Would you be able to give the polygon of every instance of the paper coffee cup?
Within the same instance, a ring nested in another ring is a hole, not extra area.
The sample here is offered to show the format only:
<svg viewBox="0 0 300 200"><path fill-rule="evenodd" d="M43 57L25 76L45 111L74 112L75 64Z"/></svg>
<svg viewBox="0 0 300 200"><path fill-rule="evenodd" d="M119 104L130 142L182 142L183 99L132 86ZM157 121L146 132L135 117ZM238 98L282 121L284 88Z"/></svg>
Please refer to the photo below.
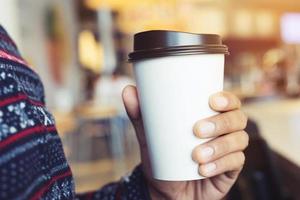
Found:
<svg viewBox="0 0 300 200"><path fill-rule="evenodd" d="M147 31L135 35L134 40L134 51L129 56L129 60L133 63L142 115L145 129L146 139L148 147L153 177L160 180L178 181L202 179L198 172L198 164L192 160L192 151L198 145L208 140L196 138L193 133L193 125L199 120L217 114L209 108L209 96L215 93L223 90L224 64L224 55L229 53L227 47L223 45L220 36L211 34L197 34L169 31Z"/></svg>

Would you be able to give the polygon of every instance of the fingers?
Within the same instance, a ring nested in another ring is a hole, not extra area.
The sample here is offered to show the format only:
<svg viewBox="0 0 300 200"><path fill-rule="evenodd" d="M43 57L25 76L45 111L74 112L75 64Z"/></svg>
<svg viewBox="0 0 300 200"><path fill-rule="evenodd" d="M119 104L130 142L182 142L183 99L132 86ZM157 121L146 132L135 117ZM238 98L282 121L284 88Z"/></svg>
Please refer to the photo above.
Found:
<svg viewBox="0 0 300 200"><path fill-rule="evenodd" d="M200 164L205 164L214 161L223 157L231 153L242 151L247 147L249 142L249 138L248 134L244 131L240 131L234 133L219 137L204 144L197 146L194 150L192 154L192 157L194 161Z"/></svg>
<svg viewBox="0 0 300 200"><path fill-rule="evenodd" d="M220 92L211 96L209 100L209 104L212 109L219 112L229 111L233 110L238 109L241 107L241 103L239 99L234 95L232 93L226 92Z"/></svg>
<svg viewBox="0 0 300 200"><path fill-rule="evenodd" d="M134 121L134 120L138 120L141 118L140 115L140 111L138 99L137 91L135 86L129 85L125 87L122 93L123 102L128 115L130 119Z"/></svg>
<svg viewBox="0 0 300 200"><path fill-rule="evenodd" d="M242 151L248 146L249 138L248 134L242 129L245 129L247 124L247 118L244 113L240 109L241 103L237 97L230 93L226 92L221 92L210 97L209 103L212 109L222 113L215 116L196 122L193 129L195 135L200 138L210 138L215 137L215 139L196 147L193 152L192 157L195 162L199 163L199 173L204 176L210 177L225 173L228 174L234 174L235 177L242 168L245 161L245 157Z"/></svg>
<svg viewBox="0 0 300 200"><path fill-rule="evenodd" d="M208 177L212 177L217 175L222 174L226 172L232 172L241 170L244 164L245 160L245 156L243 152L234 152L215 161L205 164L199 166L199 173L203 176Z"/></svg>
<svg viewBox="0 0 300 200"><path fill-rule="evenodd" d="M207 119L198 121L194 126L193 131L196 136L200 138L207 138L216 137L221 135L238 131L245 129L245 128L247 124L247 118L245 114L240 110L233 110L235 111L231 111L220 114Z"/></svg>

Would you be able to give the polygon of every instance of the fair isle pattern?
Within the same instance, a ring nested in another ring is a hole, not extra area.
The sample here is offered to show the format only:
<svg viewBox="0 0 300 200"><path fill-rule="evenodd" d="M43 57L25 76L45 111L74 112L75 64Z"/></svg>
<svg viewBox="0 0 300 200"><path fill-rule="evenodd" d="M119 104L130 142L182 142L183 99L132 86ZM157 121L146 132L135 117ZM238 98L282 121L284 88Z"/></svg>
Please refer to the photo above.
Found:
<svg viewBox="0 0 300 200"><path fill-rule="evenodd" d="M119 182L109 184L97 191L84 194L75 195L74 182L71 171L64 154L61 142L56 130L54 119L46 107L43 86L38 75L26 65L26 63L21 57L15 44L7 34L5 30L0 26L0 200L25 200L30 199L61 200L65 199L88 200L139 200L150 199L143 178L142 170L138 167L134 170L133 174L125 178Z"/></svg>
<svg viewBox="0 0 300 200"><path fill-rule="evenodd" d="M1 40L0 44L0 48L2 51L7 52L8 55L20 58L20 60L22 60L21 56L18 50L16 45L12 39L8 36L7 32L3 29L1 25L0 26L0 40Z"/></svg>
<svg viewBox="0 0 300 200"><path fill-rule="evenodd" d="M26 65L27 63L21 59L12 55L11 55L6 52L2 50L0 50L0 58L3 58L13 61Z"/></svg>
<svg viewBox="0 0 300 200"><path fill-rule="evenodd" d="M71 176L71 172L64 156L61 143L56 131L54 119L45 106L43 86L37 74L23 64L26 64L19 56L19 54L14 44L2 29L0 32L0 199L42 199L46 196L57 195L58 199L72 199L74 196L74 184ZM55 194L51 194L51 191L55 191Z"/></svg>

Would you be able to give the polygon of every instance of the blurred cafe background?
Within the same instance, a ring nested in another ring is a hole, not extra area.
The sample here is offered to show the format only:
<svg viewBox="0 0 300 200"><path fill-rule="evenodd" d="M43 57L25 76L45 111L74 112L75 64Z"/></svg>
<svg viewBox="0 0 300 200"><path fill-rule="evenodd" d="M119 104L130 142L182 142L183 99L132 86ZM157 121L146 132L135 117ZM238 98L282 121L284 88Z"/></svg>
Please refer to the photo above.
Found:
<svg viewBox="0 0 300 200"><path fill-rule="evenodd" d="M16 41L23 56L40 75L45 85L47 104L55 116L59 132L63 140L65 153L73 171L76 182L76 191L81 192L99 188L108 182L117 180L139 163L139 153L133 129L122 105L121 92L125 85L135 83L131 67L127 60L127 55L132 50L133 34L139 31L155 29L164 29L202 33L216 33L222 36L231 53L226 57L225 78L225 88L239 96L244 104L244 109L250 120L247 129L251 139L250 146L246 152L247 160L243 173L231 192L231 199L300 199L299 187L300 183L300 1L294 0L125 0L0 0L0 22L10 33Z"/></svg>

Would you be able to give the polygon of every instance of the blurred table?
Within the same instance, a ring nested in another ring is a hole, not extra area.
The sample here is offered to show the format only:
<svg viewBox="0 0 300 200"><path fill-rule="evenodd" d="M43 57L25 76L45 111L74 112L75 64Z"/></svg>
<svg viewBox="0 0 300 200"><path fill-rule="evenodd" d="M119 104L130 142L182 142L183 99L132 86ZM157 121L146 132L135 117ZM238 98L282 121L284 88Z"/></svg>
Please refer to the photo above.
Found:
<svg viewBox="0 0 300 200"><path fill-rule="evenodd" d="M79 131L84 133L89 134L89 130L83 130L84 128L87 129L88 126L83 126L89 124L91 128L94 124L94 129L99 129L98 132L97 136L109 136L109 145L113 158L120 158L124 157L124 136L122 128L121 118L118 114L117 110L114 106L106 105L101 105L97 104L90 102L77 107L76 111L79 121L80 130ZM105 128L101 131L101 127L96 127L97 124L100 125L102 124ZM90 140L90 143L94 141ZM95 132L94 130L90 132ZM90 144L85 144L89 146ZM92 139L92 137L89 138Z"/></svg>
<svg viewBox="0 0 300 200"><path fill-rule="evenodd" d="M107 105L101 105L90 102L77 107L75 112L78 120L78 124L79 128L77 137L80 138L76 146L77 150L77 160L71 163L72 170L74 174L76 182L76 191L80 192L97 189L109 182L119 180L121 176L133 168L138 163L137 159L138 155L134 154L130 155L126 154L124 143L124 139L125 133L123 129L122 122L123 118L118 113L115 107ZM137 147L134 152L138 152ZM104 142L99 142L99 140Z"/></svg>
<svg viewBox="0 0 300 200"><path fill-rule="evenodd" d="M64 145L63 147L66 157L69 157L72 153L71 146L71 142L69 138L73 136L72 135L77 128L77 124L76 117L73 112L61 112L57 110L52 111L52 112L55 119L56 126L58 133L61 138Z"/></svg>
<svg viewBox="0 0 300 200"><path fill-rule="evenodd" d="M272 150L281 155L299 167L300 167L300 99L288 99L286 100L276 100L261 102L257 102L244 105L243 109L247 115L257 123L260 129L261 134L266 140L270 146Z"/></svg>
<svg viewBox="0 0 300 200"><path fill-rule="evenodd" d="M88 119L97 119L108 118L112 118L116 116L117 115L117 111L115 107L108 105L99 105L92 103L94 102L88 102L90 103L86 103L77 107L76 110L77 115L81 118Z"/></svg>
<svg viewBox="0 0 300 200"><path fill-rule="evenodd" d="M56 111L54 111L52 112L55 119L56 125L56 127L60 136L63 137L67 134L74 131L76 128L77 127L76 122L76 117L73 112L68 113Z"/></svg>

